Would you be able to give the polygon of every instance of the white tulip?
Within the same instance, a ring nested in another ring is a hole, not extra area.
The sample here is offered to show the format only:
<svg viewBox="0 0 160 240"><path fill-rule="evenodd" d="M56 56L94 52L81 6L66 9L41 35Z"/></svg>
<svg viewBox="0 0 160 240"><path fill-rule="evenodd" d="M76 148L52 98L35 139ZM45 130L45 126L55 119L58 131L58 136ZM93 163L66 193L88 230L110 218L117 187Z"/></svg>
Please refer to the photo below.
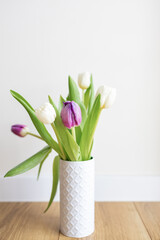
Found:
<svg viewBox="0 0 160 240"><path fill-rule="evenodd" d="M90 80L91 74L88 72L84 72L86 73L82 73L78 75L78 84L81 89L87 89L90 85Z"/></svg>
<svg viewBox="0 0 160 240"><path fill-rule="evenodd" d="M48 103L46 103L35 110L35 114L40 121L45 124L49 124L53 123L56 117L56 113L53 107L50 103L46 102Z"/></svg>
<svg viewBox="0 0 160 240"><path fill-rule="evenodd" d="M113 104L115 100L116 96L116 90L117 89L106 86L102 86L100 87L99 87L97 91L96 96L99 94L101 95L101 106L102 110L104 108L110 108Z"/></svg>

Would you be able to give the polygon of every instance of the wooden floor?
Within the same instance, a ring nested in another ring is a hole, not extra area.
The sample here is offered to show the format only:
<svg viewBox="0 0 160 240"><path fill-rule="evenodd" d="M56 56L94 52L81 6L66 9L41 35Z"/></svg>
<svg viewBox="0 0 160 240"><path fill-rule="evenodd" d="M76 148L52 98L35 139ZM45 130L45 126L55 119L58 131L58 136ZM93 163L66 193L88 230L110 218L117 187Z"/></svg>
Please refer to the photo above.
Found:
<svg viewBox="0 0 160 240"><path fill-rule="evenodd" d="M96 203L96 226L95 233L90 236L82 239L89 240L152 240L160 240L160 203L136 203L106 202ZM74 238L68 238L59 233L59 203L53 203L52 206L46 214L42 214L46 206L46 203L0 203L0 240L69 240Z"/></svg>

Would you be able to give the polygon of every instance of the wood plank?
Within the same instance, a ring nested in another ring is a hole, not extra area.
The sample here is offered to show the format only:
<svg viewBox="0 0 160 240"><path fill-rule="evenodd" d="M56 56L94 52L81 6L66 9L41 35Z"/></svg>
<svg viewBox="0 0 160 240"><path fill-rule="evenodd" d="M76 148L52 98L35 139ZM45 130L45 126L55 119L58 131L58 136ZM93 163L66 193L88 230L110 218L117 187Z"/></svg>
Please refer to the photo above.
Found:
<svg viewBox="0 0 160 240"><path fill-rule="evenodd" d="M96 203L96 228L95 233L90 236L82 239L85 240L107 240L105 239L114 240L150 240L149 234L151 233L152 239L156 240L160 239L159 228L160 230L160 203L154 203L150 205L150 203L140 203L136 204L139 214L137 211L133 203L110 203L107 202L103 203ZM73 238L68 238L59 233L59 203L53 203L50 210L44 215L43 212L45 208L47 203L0 203L0 239L3 240L50 240L73 240ZM147 227L149 235L143 223L144 222ZM142 216L143 222L141 219Z"/></svg>
<svg viewBox="0 0 160 240"><path fill-rule="evenodd" d="M133 204L134 203L119 203L113 202L115 203L103 203L99 205L98 206L99 217L97 219L98 226L97 227L98 231L96 231L96 239L125 240L149 240L150 238L138 214ZM98 220L101 219L101 222Z"/></svg>
<svg viewBox="0 0 160 240"><path fill-rule="evenodd" d="M143 202L139 203L135 203L135 205L138 211L145 226L148 231L149 235L150 235L152 240L160 240L160 203L158 202Z"/></svg>
<svg viewBox="0 0 160 240"><path fill-rule="evenodd" d="M101 203L96 203L96 228L95 233L88 237L82 239L85 240L107 240L105 239L112 240L150 240L150 238L146 229L138 213L137 212L135 207L133 203L114 203L105 202ZM73 240L73 238L69 238L64 236L60 233L60 237L59 240Z"/></svg>
<svg viewBox="0 0 160 240"><path fill-rule="evenodd" d="M53 203L51 207L46 214L42 214L48 203L0 203L0 239L3 240L59 240L59 203Z"/></svg>

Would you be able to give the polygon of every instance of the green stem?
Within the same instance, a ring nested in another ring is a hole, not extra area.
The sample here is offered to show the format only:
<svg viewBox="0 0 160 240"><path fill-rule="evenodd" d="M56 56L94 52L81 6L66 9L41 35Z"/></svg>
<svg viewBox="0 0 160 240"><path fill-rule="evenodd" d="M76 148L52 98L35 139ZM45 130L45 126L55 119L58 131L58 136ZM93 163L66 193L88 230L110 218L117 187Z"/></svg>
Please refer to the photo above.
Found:
<svg viewBox="0 0 160 240"><path fill-rule="evenodd" d="M83 88L82 90L82 101L84 104L84 94L85 90Z"/></svg>
<svg viewBox="0 0 160 240"><path fill-rule="evenodd" d="M75 127L72 127L71 129L72 135L76 143L76 136L75 131Z"/></svg>
<svg viewBox="0 0 160 240"><path fill-rule="evenodd" d="M42 137L39 136L30 132L27 133L27 134L35 137L44 141L42 138Z"/></svg>
<svg viewBox="0 0 160 240"><path fill-rule="evenodd" d="M58 133L54 124L55 123L51 123L51 125L55 133L59 146L61 151L61 155L62 159L64 159L65 161L66 158L63 148L61 144L61 143Z"/></svg>

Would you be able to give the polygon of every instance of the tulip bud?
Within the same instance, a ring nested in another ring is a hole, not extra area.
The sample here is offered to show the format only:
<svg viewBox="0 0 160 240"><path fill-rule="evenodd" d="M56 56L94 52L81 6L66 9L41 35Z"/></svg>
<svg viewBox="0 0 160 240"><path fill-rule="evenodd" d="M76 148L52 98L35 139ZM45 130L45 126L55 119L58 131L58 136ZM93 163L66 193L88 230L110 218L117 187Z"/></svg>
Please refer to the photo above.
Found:
<svg viewBox="0 0 160 240"><path fill-rule="evenodd" d="M56 117L56 113L53 107L50 103L46 102L48 103L46 103L35 110L35 114L40 121L45 124L49 124L53 123Z"/></svg>
<svg viewBox="0 0 160 240"><path fill-rule="evenodd" d="M16 124L17 125L12 125L11 130L13 133L21 137L24 137L28 134L29 130L29 129L26 125Z"/></svg>
<svg viewBox="0 0 160 240"><path fill-rule="evenodd" d="M100 87L99 87L97 91L96 96L99 94L101 95L101 106L102 110L104 108L110 108L113 104L115 100L116 96L116 90L117 89L106 86L102 86Z"/></svg>
<svg viewBox="0 0 160 240"><path fill-rule="evenodd" d="M73 101L67 101L63 103L63 107L61 113L61 118L64 125L65 126L70 129L71 128L77 126L79 126L81 122L82 118L81 117L81 110L78 104Z"/></svg>
<svg viewBox="0 0 160 240"><path fill-rule="evenodd" d="M90 85L90 80L91 74L88 72L84 72L86 73L82 73L78 75L78 84L81 89L87 89Z"/></svg>

